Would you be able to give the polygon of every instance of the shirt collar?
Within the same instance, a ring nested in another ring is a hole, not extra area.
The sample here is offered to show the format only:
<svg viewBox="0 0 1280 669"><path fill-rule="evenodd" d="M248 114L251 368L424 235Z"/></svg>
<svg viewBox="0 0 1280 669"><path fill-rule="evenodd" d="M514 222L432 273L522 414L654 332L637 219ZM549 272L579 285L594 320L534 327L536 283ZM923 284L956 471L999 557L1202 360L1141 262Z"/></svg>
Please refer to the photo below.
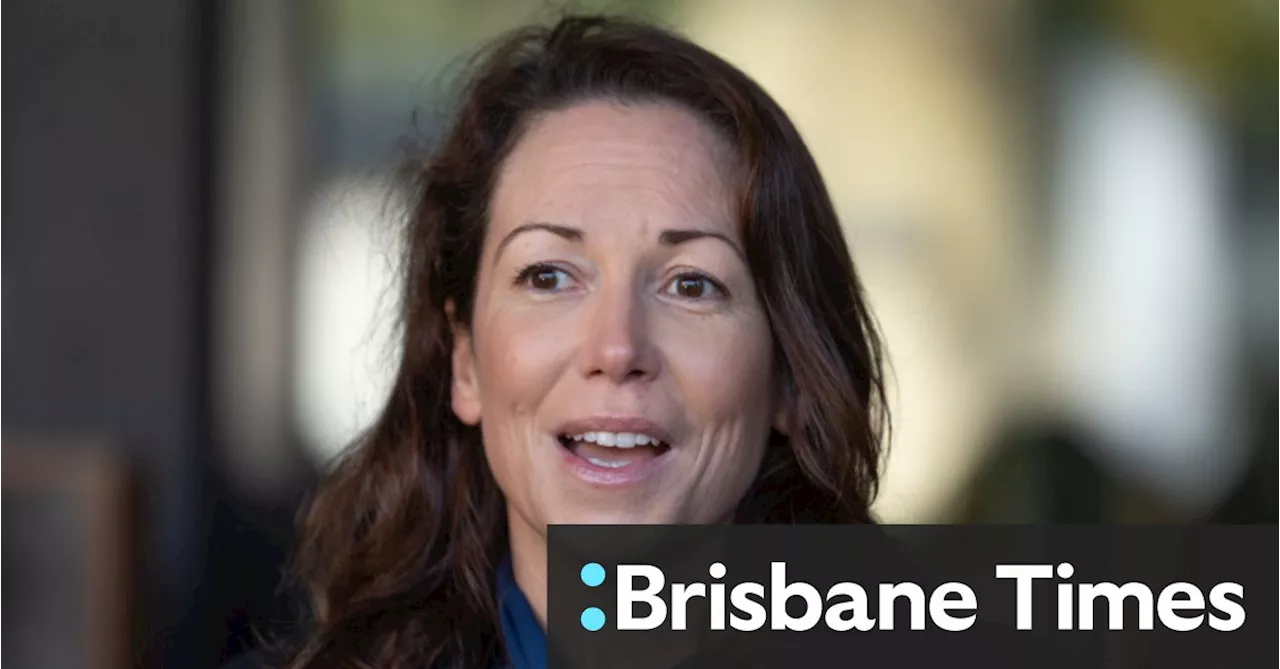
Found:
<svg viewBox="0 0 1280 669"><path fill-rule="evenodd" d="M499 567L498 576L499 606L502 632L506 645L510 669L547 669L547 643L545 633L538 621L528 600L516 584L510 557L506 557Z"/></svg>

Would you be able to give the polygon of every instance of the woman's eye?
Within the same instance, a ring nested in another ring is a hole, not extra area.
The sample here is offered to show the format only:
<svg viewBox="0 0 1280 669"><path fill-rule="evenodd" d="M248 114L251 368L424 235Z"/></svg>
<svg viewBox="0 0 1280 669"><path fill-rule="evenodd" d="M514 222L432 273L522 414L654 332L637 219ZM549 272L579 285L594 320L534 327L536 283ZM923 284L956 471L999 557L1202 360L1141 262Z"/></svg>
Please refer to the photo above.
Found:
<svg viewBox="0 0 1280 669"><path fill-rule="evenodd" d="M675 277L668 285L667 292L681 298L688 299L705 299L722 297L723 291L715 281L705 275L693 273L686 273Z"/></svg>
<svg viewBox="0 0 1280 669"><path fill-rule="evenodd" d="M571 287L572 279L568 273L556 267L543 265L536 265L527 268L521 272L518 278L518 283L524 284L537 291L546 292L560 291Z"/></svg>

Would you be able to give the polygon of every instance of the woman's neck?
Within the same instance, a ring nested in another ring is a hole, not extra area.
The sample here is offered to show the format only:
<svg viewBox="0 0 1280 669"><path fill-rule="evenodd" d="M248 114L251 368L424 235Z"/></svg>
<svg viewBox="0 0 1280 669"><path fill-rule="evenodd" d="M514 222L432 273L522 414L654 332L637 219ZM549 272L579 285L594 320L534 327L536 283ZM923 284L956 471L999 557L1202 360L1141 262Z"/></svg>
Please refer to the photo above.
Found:
<svg viewBox="0 0 1280 669"><path fill-rule="evenodd" d="M510 544L513 573L517 585L528 601L541 627L545 630L547 625L546 541L545 530L539 531L531 526L514 510L508 509L509 540Z"/></svg>

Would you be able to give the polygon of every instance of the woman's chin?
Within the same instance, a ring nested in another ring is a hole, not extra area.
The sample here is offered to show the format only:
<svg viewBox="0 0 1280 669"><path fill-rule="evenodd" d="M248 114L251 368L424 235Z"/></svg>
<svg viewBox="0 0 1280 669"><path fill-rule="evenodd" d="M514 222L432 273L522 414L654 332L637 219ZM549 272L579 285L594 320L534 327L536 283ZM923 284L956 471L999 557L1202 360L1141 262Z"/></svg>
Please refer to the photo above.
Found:
<svg viewBox="0 0 1280 669"><path fill-rule="evenodd" d="M666 513L651 513L638 512L633 509L619 509L615 510L595 508L566 510L555 515L548 524L575 525L661 525L674 524L675 520L668 517Z"/></svg>

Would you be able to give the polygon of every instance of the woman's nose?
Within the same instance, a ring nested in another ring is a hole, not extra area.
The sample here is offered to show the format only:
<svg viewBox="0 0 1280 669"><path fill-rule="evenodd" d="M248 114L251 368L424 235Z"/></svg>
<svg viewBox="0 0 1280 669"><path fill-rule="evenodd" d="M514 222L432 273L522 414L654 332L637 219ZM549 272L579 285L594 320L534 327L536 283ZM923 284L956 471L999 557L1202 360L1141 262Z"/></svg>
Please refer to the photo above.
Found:
<svg viewBox="0 0 1280 669"><path fill-rule="evenodd" d="M661 361L649 332L648 316L643 298L632 289L621 287L610 291L598 293L589 308L588 321L580 354L584 377L601 376L618 383L649 380L656 376Z"/></svg>

